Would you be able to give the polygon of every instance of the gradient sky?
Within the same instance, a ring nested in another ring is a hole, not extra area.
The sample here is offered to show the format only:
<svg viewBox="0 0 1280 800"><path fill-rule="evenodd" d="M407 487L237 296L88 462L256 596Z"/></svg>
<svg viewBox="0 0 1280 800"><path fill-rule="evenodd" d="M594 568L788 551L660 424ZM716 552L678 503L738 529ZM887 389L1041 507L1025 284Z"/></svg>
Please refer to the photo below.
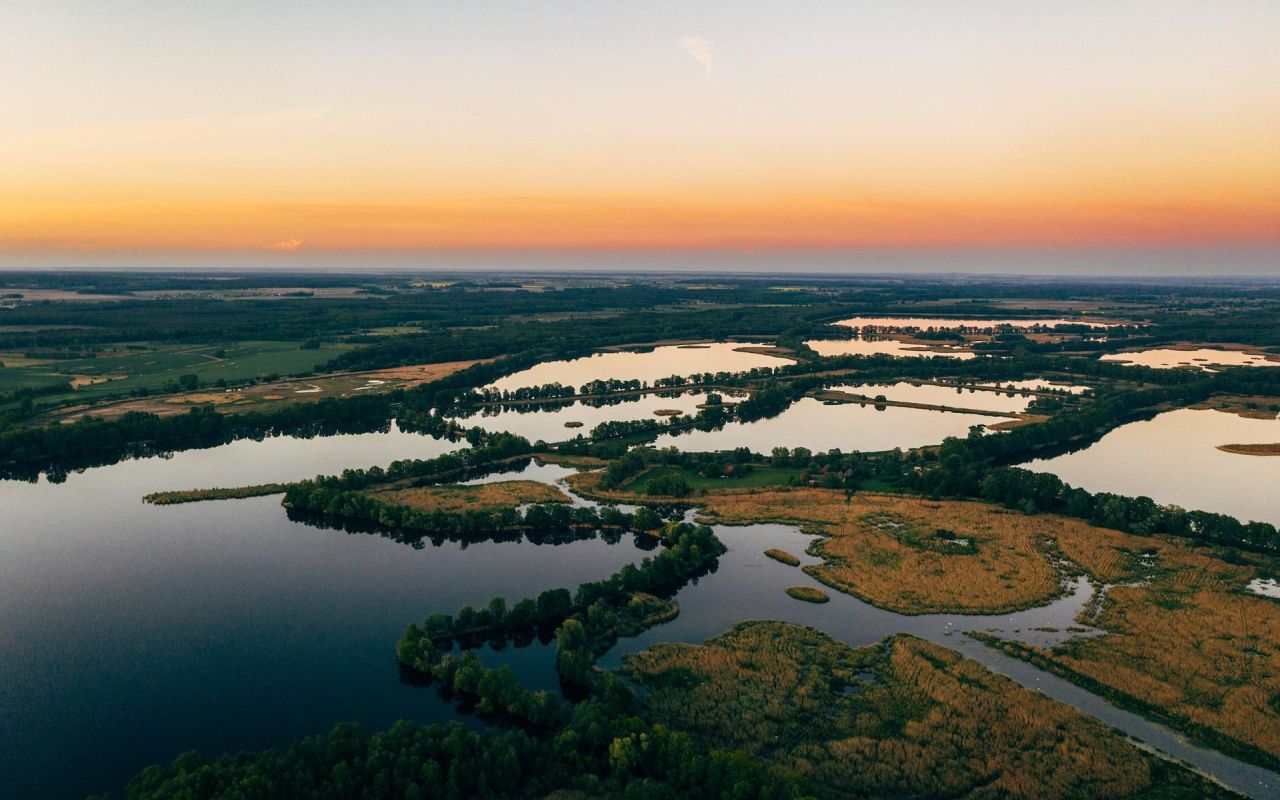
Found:
<svg viewBox="0 0 1280 800"><path fill-rule="evenodd" d="M1155 1L633 2L148 2L128 0L4 0L0 13L0 265L165 265L402 264L440 254L495 253L514 265L522 253L774 253L1100 247L1249 248L1251 252L1280 253L1280 1Z"/></svg>

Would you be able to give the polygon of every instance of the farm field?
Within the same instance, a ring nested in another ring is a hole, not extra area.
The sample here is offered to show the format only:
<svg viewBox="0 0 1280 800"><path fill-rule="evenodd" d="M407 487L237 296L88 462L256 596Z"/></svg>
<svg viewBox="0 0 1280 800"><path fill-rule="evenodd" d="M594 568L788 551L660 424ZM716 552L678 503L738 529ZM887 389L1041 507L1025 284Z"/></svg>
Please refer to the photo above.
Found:
<svg viewBox="0 0 1280 800"><path fill-rule="evenodd" d="M360 372L324 374L291 380L275 380L227 389L214 388L98 404L85 408L75 408L54 414L59 421L68 422L87 416L111 419L133 411L164 416L183 413L195 406L212 405L222 412L260 411L300 402L315 402L323 399L352 397L363 394L377 394L394 390L410 388L445 377L481 362L473 361L434 363Z"/></svg>
<svg viewBox="0 0 1280 800"><path fill-rule="evenodd" d="M645 702L656 721L691 733L708 747L736 749L806 777L823 797L869 797L1184 798L1222 797L1228 794L1195 774L1143 752L1120 735L1064 705L1022 687L942 647L909 637L897 637L881 645L852 649L812 629L778 622L744 622L702 645L662 644L626 659L625 672L645 688Z"/></svg>
<svg viewBox="0 0 1280 800"><path fill-rule="evenodd" d="M71 384L75 390L40 398L42 404L87 403L144 389L150 392L161 392L170 386L176 388L183 375L194 375L201 385L311 372L318 366L351 348L344 346L325 346L315 349L303 349L297 342L277 341L245 341L223 344L212 343L200 345L141 342L95 350L80 358L66 359L42 358L40 349L29 351L34 358L17 351L0 353L0 393L18 389Z"/></svg>

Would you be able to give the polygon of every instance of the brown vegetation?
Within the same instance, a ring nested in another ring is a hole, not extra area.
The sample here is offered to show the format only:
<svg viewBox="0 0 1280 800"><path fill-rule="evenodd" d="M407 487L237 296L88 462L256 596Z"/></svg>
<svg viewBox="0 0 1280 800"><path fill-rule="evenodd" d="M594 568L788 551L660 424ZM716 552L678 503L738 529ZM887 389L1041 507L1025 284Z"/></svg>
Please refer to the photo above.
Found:
<svg viewBox="0 0 1280 800"><path fill-rule="evenodd" d="M785 589L786 593L793 598L803 601L818 604L830 602L830 597L826 592L812 587L794 586Z"/></svg>
<svg viewBox="0 0 1280 800"><path fill-rule="evenodd" d="M1174 541L1095 528L1088 537L1063 536L1058 541L1064 555L1079 564L1100 582L1125 584L1109 586L1090 623L1109 631L1107 636L1074 640L1052 651L1036 650L1034 654L1137 704L1149 704L1169 712L1175 725L1181 720L1280 757L1280 602L1247 593L1245 585L1260 573L1253 565L1228 563L1207 551Z"/></svg>
<svg viewBox="0 0 1280 800"><path fill-rule="evenodd" d="M1216 449L1229 453L1245 455L1260 456L1280 456L1280 443L1266 443L1264 444L1229 444L1219 445Z"/></svg>
<svg viewBox="0 0 1280 800"><path fill-rule="evenodd" d="M1189 408L1201 410L1214 410L1226 413L1231 413L1245 418L1269 420L1276 419L1280 410L1280 398L1263 396L1218 395L1203 402L1194 404Z"/></svg>
<svg viewBox="0 0 1280 800"><path fill-rule="evenodd" d="M1226 793L1192 773L1139 750L1120 735L1063 704L1026 689L942 647L905 636L889 640L888 645L852 649L815 630L779 622L747 622L702 645L664 644L626 659L625 670L646 688L645 699L655 721L689 732L707 746L738 750L797 772L809 780L822 796L1097 798L1132 797L1160 787L1164 797L1223 797Z"/></svg>
<svg viewBox="0 0 1280 800"><path fill-rule="evenodd" d="M804 570L825 584L884 608L908 614L948 612L992 613L1033 606L1049 600L1061 591L1058 572L1042 550L1047 539L1086 534L1093 528L1082 522L1048 515L1029 516L987 504L957 501L934 501L913 497L859 493L847 500L841 491L807 488L710 493L703 498L706 520L736 525L770 521L795 523L824 538L810 548L824 563Z"/></svg>
<svg viewBox="0 0 1280 800"><path fill-rule="evenodd" d="M525 480L516 480L473 485L445 485L371 491L371 495L382 501L395 505L403 505L426 510L460 511L510 508L529 503L570 503L570 497L556 487L540 482Z"/></svg>
<svg viewBox="0 0 1280 800"><path fill-rule="evenodd" d="M770 558L792 567L799 566L801 562L799 558L789 552L775 548L770 548L765 551L765 555Z"/></svg>

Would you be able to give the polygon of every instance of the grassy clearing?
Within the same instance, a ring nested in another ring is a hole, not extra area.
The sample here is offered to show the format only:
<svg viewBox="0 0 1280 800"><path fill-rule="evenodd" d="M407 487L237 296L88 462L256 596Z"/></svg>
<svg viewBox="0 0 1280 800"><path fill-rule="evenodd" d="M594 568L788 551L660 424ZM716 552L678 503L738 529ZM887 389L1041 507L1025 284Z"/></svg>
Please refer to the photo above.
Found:
<svg viewBox="0 0 1280 800"><path fill-rule="evenodd" d="M474 361L459 361L359 372L323 374L306 378L265 382L233 389L207 388L195 391L169 394L127 400L83 408L58 415L59 421L67 422L89 415L101 418L111 418L130 412L152 413L162 416L184 413L194 406L211 405L224 412L262 411L288 404L387 392L397 389L408 388L445 377L480 362Z"/></svg>
<svg viewBox="0 0 1280 800"><path fill-rule="evenodd" d="M1017 655L1042 660L1057 672L1151 716L1157 716L1207 744L1273 767L1280 766L1280 603L1246 592L1247 583L1264 572L1249 563L1228 563L1208 551L1178 542L1097 529L1088 537L1060 537L1062 554L1079 564L1098 581L1111 584L1090 623L1109 631L1107 636L1076 640L1051 651L1028 648Z"/></svg>
<svg viewBox="0 0 1280 800"><path fill-rule="evenodd" d="M39 379L49 384L65 383L78 376L111 378L104 382L83 388L74 395L75 400L84 401L144 387L157 390L184 374L196 374L202 383L213 383L220 379L236 381L268 375L287 375L307 372L351 347L334 346L303 350L297 341L255 341L230 343L182 344L139 342L100 351L90 358L67 360L26 359L23 366L0 369L0 391L9 391L11 381ZM11 353L2 353L0 361L9 365Z"/></svg>
<svg viewBox="0 0 1280 800"><path fill-rule="evenodd" d="M1046 539L1087 534L1091 527L1081 522L1047 515L1029 516L987 504L958 501L934 501L915 497L858 493L848 500L841 491L806 488L708 495L703 499L706 519L726 524L747 524L770 521L790 522L824 537L812 546L811 552L824 560L821 565L805 567L805 571L829 586L890 610L911 614L948 612L995 613L1042 604L1062 591L1058 573L1044 551Z"/></svg>
<svg viewBox="0 0 1280 800"><path fill-rule="evenodd" d="M599 486L600 474L584 473L569 477L569 482L574 491L585 496L616 502L637 503L669 502L680 505L688 505L697 502L689 497L657 497L644 493L644 487L653 479L670 476L682 478L697 496L715 492L783 486L799 474L799 470L766 466L753 467L747 474L735 477L709 477L701 475L694 471L677 467L657 466L648 469L638 474L619 487L607 490ZM564 461L569 466L575 465Z"/></svg>
<svg viewBox="0 0 1280 800"><path fill-rule="evenodd" d="M209 500L238 499L282 493L288 489L289 484L270 483L238 487L183 490L152 493L143 497L144 502L156 505L170 505Z"/></svg>
<svg viewBox="0 0 1280 800"><path fill-rule="evenodd" d="M607 460L591 456L579 455L566 455L551 453L541 453L536 456L539 463L557 465L582 470L593 470L603 468L609 463Z"/></svg>
<svg viewBox="0 0 1280 800"><path fill-rule="evenodd" d="M766 556L789 566L795 567L800 565L800 559L794 555L786 551L775 548L770 548L765 551Z"/></svg>
<svg viewBox="0 0 1280 800"><path fill-rule="evenodd" d="M553 486L535 481L515 480L475 485L447 485L371 491L371 495L384 502L426 510L458 511L479 510L490 511L532 503L568 503L572 501L563 491Z"/></svg>
<svg viewBox="0 0 1280 800"><path fill-rule="evenodd" d="M795 586L786 588L786 593L793 598L801 601L818 604L826 603L830 601L830 597L826 592L812 587L800 586Z"/></svg>
<svg viewBox="0 0 1280 800"><path fill-rule="evenodd" d="M746 622L703 645L664 644L626 659L625 671L646 688L645 700L655 721L687 731L710 747L735 749L802 774L814 784L820 796L1095 798L1211 798L1231 796L1197 775L1141 751L1116 732L1066 706L1020 686L944 648L909 637L898 637L883 645L852 649L815 630L779 622Z"/></svg>

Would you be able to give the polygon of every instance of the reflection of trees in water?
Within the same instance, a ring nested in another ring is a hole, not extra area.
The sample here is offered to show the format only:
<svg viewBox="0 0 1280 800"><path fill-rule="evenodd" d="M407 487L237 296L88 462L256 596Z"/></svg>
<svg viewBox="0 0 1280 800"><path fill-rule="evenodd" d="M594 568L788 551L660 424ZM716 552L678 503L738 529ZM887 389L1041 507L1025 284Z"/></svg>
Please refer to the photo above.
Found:
<svg viewBox="0 0 1280 800"><path fill-rule="evenodd" d="M167 437L161 441L144 441L116 444L114 434L104 426L100 444L89 443L54 459L42 459L7 465L0 469L0 479L34 482L43 474L50 483L63 483L70 473L96 467L108 466L124 461L151 458L170 458L178 452L209 449L244 440L261 442L273 438L309 439L328 436L377 433L389 434L392 419L384 415L366 418L309 420L293 425L272 424L260 427L239 427L228 429L221 425L204 428L197 426L179 436Z"/></svg>
<svg viewBox="0 0 1280 800"><path fill-rule="evenodd" d="M626 532L616 528L587 529L583 528L560 528L541 530L494 530L460 533L454 532L444 533L401 528L391 528L369 521L332 516L296 509L285 509L290 520L318 529L340 531L348 533L377 535L419 550L429 545L439 547L447 543L458 543L463 550L470 544L485 542L528 542L535 545L559 545L582 541L597 539L611 545L619 543L625 535L631 535L637 548L643 550L655 550L658 546L658 540L648 534Z"/></svg>

